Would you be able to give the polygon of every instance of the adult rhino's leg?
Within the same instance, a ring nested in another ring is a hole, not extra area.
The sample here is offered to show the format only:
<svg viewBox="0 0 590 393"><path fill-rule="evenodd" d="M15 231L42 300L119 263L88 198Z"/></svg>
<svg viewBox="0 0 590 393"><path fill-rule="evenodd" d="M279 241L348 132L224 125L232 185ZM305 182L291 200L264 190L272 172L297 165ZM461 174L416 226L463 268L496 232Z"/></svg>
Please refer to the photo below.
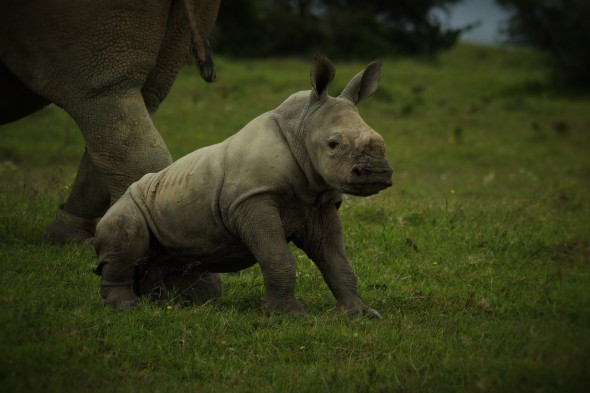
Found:
<svg viewBox="0 0 590 393"><path fill-rule="evenodd" d="M179 71L186 62L187 54L187 48L189 48L191 43L190 33L184 13L184 8L181 3L177 3L170 8L166 26L164 37L156 59L156 63L148 75L142 87L141 92L148 110L151 115L155 113L161 103L166 97L170 90L174 82Z"/></svg>
<svg viewBox="0 0 590 393"><path fill-rule="evenodd" d="M170 164L172 160L164 142L153 124L142 97L138 91L132 91L125 94L104 96L81 102L71 113L79 125L86 143L86 149L82 159L69 197L64 205L60 207L55 219L48 229L47 238L54 242L82 241L94 235L94 228L97 220L125 191L129 185L147 173L159 171Z"/></svg>
<svg viewBox="0 0 590 393"><path fill-rule="evenodd" d="M67 201L60 207L54 220L49 227L46 233L47 240L58 243L83 241L94 235L97 220L105 213L110 204L110 192L100 173L95 167L87 151L85 150Z"/></svg>
<svg viewBox="0 0 590 393"><path fill-rule="evenodd" d="M142 97L139 91L132 91L126 94L103 96L83 102L82 111L71 113L79 125L85 140L87 153L93 165L109 192L111 203L115 203L131 184L147 173L159 171L172 163L170 154L163 140L153 124Z"/></svg>

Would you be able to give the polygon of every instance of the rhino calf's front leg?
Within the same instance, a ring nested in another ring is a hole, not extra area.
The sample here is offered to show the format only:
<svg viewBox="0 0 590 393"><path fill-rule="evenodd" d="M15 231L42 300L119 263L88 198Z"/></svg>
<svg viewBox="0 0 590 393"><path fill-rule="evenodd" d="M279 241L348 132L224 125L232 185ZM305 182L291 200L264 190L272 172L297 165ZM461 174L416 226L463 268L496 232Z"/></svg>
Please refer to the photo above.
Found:
<svg viewBox="0 0 590 393"><path fill-rule="evenodd" d="M263 300L263 309L273 312L291 312L297 314L305 314L304 310L295 297L296 273L295 261L289 249L278 210L273 205L260 204L252 202L244 204L237 215L236 227L242 240L257 260L263 275L265 292Z"/></svg>
<svg viewBox="0 0 590 393"><path fill-rule="evenodd" d="M366 306L359 296L357 289L357 279L351 267L345 252L342 226L337 210L336 203L328 203L312 213L304 229L295 235L294 241L297 246L303 250L319 269L324 279L337 301L337 308L346 312L351 316L364 315L373 318L381 318L379 312Z"/></svg>

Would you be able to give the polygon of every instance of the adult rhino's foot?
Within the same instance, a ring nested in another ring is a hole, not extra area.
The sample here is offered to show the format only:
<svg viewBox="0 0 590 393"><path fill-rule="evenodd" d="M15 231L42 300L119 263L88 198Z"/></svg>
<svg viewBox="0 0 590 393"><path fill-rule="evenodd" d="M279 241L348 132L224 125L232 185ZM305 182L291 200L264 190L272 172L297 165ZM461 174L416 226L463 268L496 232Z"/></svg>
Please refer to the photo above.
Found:
<svg viewBox="0 0 590 393"><path fill-rule="evenodd" d="M67 212L63 209L63 205L60 205L55 218L46 231L45 236L49 242L59 244L71 242L81 243L93 236L94 236L96 225L99 219L88 219L77 216Z"/></svg>
<svg viewBox="0 0 590 393"><path fill-rule="evenodd" d="M100 289L100 295L103 299L103 302L106 306L122 310L131 309L135 308L139 302L139 297L135 293L132 285L127 285L115 286L101 284Z"/></svg>

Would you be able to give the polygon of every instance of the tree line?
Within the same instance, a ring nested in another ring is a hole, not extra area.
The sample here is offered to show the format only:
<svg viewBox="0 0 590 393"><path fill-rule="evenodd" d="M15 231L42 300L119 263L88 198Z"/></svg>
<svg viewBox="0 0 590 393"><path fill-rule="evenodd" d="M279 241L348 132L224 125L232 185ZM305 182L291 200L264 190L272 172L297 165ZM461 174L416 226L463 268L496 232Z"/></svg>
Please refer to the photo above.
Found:
<svg viewBox="0 0 590 393"><path fill-rule="evenodd" d="M454 46L464 32L477 27L477 19L470 24L457 28L447 26L445 17L453 5L462 0L222 0L216 30L212 38L214 51L233 57L306 56L324 52L334 58L347 59L357 58L361 59L403 55L435 58L437 54ZM590 87L590 51L587 46L590 41L590 0L494 0L511 12L511 17L505 29L506 41L514 45L524 45L547 53L556 80L572 85Z"/></svg>
<svg viewBox="0 0 590 393"><path fill-rule="evenodd" d="M441 18L430 12L435 9L445 12L448 6L461 0L401 0L397 1L377 0L222 0L213 44L216 51L235 57L257 57L291 55L306 55L329 50L329 56L337 58L369 58L395 54L429 56L435 56L439 51L453 47L463 29L446 28Z"/></svg>

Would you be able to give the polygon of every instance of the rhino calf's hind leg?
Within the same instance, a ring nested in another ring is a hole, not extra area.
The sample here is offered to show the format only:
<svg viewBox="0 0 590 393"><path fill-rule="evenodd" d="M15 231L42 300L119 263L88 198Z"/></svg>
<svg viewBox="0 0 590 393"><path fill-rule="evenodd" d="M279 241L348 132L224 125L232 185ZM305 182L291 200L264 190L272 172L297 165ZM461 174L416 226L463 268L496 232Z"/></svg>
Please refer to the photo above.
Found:
<svg viewBox="0 0 590 393"><path fill-rule="evenodd" d="M105 304L112 307L125 309L134 307L137 303L139 298L134 289L134 273L136 265L148 256L150 236L148 227L142 214L127 192L107 213L101 220L97 226L94 244L98 255L98 265L96 272L101 275L100 294Z"/></svg>
<svg viewBox="0 0 590 393"><path fill-rule="evenodd" d="M221 296L221 280L219 274L210 272L186 271L167 275L164 280L166 287L172 290L172 292L180 296L182 300L198 304Z"/></svg>

